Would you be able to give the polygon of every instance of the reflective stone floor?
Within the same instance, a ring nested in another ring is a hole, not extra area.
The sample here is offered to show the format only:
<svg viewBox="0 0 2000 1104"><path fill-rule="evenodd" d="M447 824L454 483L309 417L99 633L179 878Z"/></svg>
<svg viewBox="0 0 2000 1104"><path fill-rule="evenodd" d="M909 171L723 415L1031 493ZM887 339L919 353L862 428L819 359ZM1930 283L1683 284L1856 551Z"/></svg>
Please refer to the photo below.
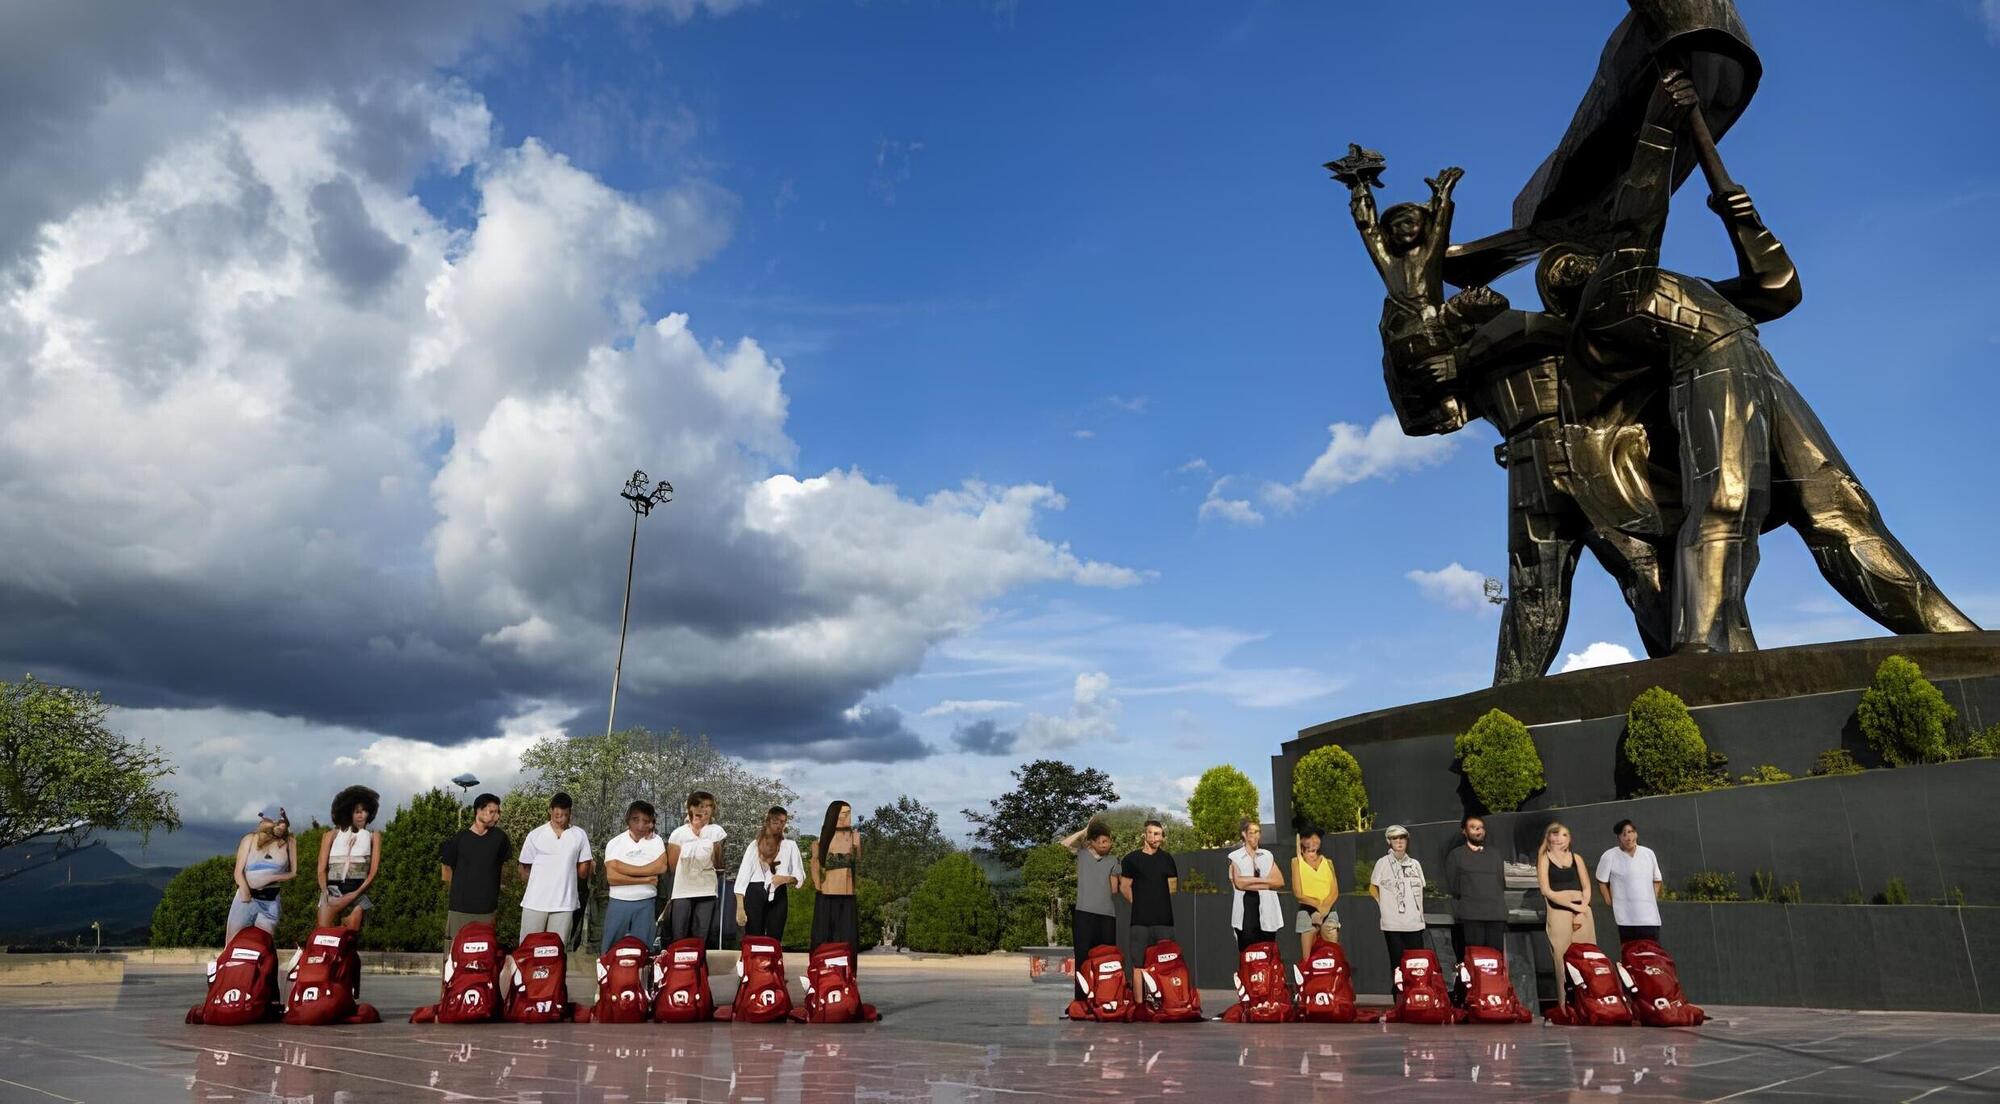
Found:
<svg viewBox="0 0 2000 1104"><path fill-rule="evenodd" d="M0 990L0 1102L191 1100L195 1102L294 1101L318 1104L413 1100L545 1102L732 1101L971 1101L1023 1099L1384 1100L1791 1100L1946 1101L2000 1099L2000 1017L1739 1008L1719 1010L1719 1021L1696 1030L1385 1026L1077 1025L1058 1020L1060 992L993 974L940 967L864 974L863 990L889 1017L875 1027L731 1026L416 1027L401 1021L409 1008L435 995L435 979L370 976L363 991L392 1021L370 1027L221 1029L184 1026L180 1015L201 996L199 975L140 975L115 988ZM1203 994L1219 1009L1225 994Z"/></svg>

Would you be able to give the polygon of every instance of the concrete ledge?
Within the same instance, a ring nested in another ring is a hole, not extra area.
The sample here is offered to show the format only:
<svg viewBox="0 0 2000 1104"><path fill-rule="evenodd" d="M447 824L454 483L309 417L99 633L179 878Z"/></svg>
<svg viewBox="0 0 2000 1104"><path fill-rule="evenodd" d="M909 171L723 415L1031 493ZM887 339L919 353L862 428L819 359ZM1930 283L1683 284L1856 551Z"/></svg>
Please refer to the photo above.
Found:
<svg viewBox="0 0 2000 1104"><path fill-rule="evenodd" d="M0 954L0 986L38 986L115 985L122 983L126 964L123 955L116 954Z"/></svg>

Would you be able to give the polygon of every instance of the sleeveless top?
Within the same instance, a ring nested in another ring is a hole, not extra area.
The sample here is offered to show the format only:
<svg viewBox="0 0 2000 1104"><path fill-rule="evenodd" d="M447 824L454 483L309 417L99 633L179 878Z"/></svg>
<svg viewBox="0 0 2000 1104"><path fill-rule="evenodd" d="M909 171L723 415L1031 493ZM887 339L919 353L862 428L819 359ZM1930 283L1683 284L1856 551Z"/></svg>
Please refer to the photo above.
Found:
<svg viewBox="0 0 2000 1104"><path fill-rule="evenodd" d="M1306 898L1317 901L1331 895L1333 884L1333 863L1323 855L1316 870L1301 858L1294 858L1295 884L1296 895L1303 907Z"/></svg>
<svg viewBox="0 0 2000 1104"><path fill-rule="evenodd" d="M1574 855L1567 867L1559 866L1551 859L1548 863L1550 887L1552 891L1582 891L1582 886Z"/></svg>
<svg viewBox="0 0 2000 1104"><path fill-rule="evenodd" d="M853 880L856 868L856 857L850 829L837 833L829 844L820 868L822 883L820 892L830 896L852 895L855 891ZM839 849L845 843L845 849Z"/></svg>
<svg viewBox="0 0 2000 1104"><path fill-rule="evenodd" d="M329 848L329 878L336 880L365 877L371 856L373 832L365 828L357 832L349 829L335 829Z"/></svg>

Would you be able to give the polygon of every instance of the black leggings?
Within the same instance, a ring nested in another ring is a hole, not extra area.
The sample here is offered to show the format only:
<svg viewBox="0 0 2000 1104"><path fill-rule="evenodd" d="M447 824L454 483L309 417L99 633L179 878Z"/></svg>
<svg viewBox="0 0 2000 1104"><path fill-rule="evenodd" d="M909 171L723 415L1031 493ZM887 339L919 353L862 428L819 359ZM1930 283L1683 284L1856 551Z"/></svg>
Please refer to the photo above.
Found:
<svg viewBox="0 0 2000 1104"><path fill-rule="evenodd" d="M1275 935L1258 926L1261 920L1261 908L1260 891L1239 891L1244 926L1238 929L1237 934L1239 953L1253 945L1273 939Z"/></svg>
<svg viewBox="0 0 2000 1104"><path fill-rule="evenodd" d="M1076 972L1076 992L1079 999L1084 996L1082 984L1082 967L1087 956L1095 947L1106 945L1115 947L1117 921L1115 915L1104 915L1072 909L1074 965ZM1142 963L1134 962L1124 964L1129 967L1136 967Z"/></svg>
<svg viewBox="0 0 2000 1104"><path fill-rule="evenodd" d="M1400 966L1404 952L1414 950L1419 951L1427 949L1426 930L1408 931L1390 931L1386 930L1382 932L1388 950L1389 962L1392 970Z"/></svg>
<svg viewBox="0 0 2000 1104"><path fill-rule="evenodd" d="M788 917L788 887L781 887L774 892L768 892L766 883L753 883L746 888L744 899L747 922L741 934L768 937L782 941Z"/></svg>

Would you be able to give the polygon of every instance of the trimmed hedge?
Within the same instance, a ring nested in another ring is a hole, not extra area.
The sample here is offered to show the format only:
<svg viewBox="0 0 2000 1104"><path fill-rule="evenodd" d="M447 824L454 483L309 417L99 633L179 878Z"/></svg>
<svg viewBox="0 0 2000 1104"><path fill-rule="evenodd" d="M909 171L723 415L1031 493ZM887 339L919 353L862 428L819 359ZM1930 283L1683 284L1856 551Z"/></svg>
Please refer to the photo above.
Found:
<svg viewBox="0 0 2000 1104"><path fill-rule="evenodd" d="M1646 794L1671 794L1707 789L1713 785L1713 759L1698 726L1682 699L1661 687L1652 687L1638 695L1628 711L1624 753Z"/></svg>
<svg viewBox="0 0 2000 1104"><path fill-rule="evenodd" d="M1341 832L1366 830L1368 818L1368 798L1360 765L1353 755L1338 745L1329 745L1314 750L1301 757L1294 767L1292 802L1295 813L1325 831Z"/></svg>
<svg viewBox="0 0 2000 1104"><path fill-rule="evenodd" d="M1941 691L1923 676L1917 664L1902 655L1890 655L1878 666L1872 686L1862 694L1856 715L1859 726L1870 747L1890 766L1940 762L1951 758L1949 732L1956 720L1956 710L1946 701Z"/></svg>
<svg viewBox="0 0 2000 1104"><path fill-rule="evenodd" d="M1240 769L1227 765L1217 765L1202 773L1188 800L1189 819L1204 843L1210 846L1224 845L1238 838L1240 819L1258 817L1259 793L1253 782Z"/></svg>
<svg viewBox="0 0 2000 1104"><path fill-rule="evenodd" d="M1482 716L1470 729L1455 739L1454 747L1462 770L1478 799L1487 812L1516 811L1526 799L1545 785L1543 765L1528 729L1522 722L1501 710L1495 709Z"/></svg>

